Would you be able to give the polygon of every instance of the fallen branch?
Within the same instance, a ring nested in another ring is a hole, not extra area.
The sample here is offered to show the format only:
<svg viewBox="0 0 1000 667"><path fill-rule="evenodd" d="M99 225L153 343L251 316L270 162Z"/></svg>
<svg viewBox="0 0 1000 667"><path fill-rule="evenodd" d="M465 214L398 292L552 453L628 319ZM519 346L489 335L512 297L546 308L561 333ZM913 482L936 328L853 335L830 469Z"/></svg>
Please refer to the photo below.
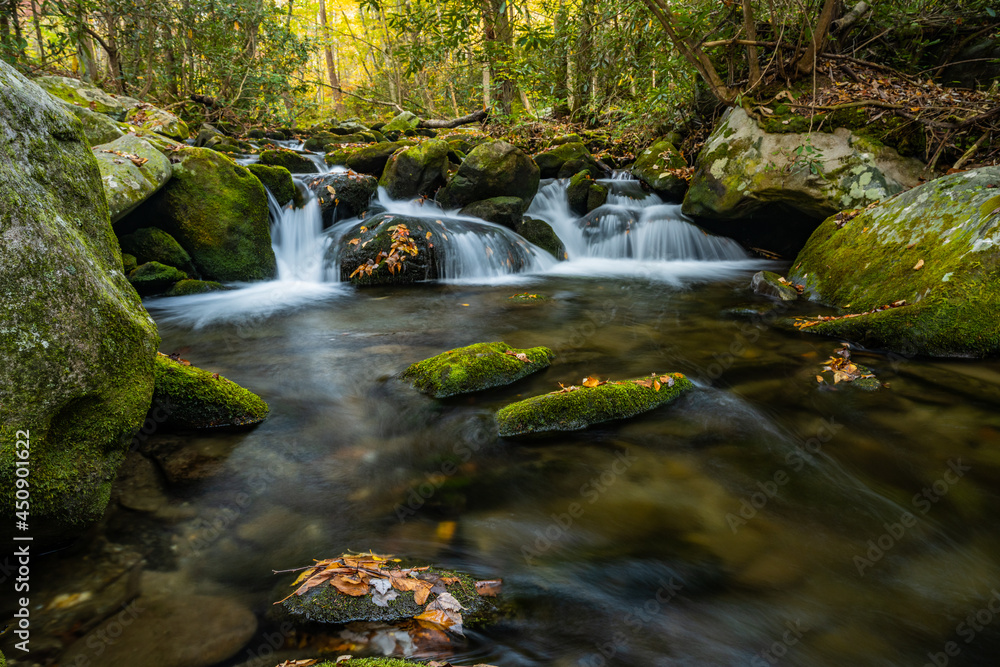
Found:
<svg viewBox="0 0 1000 667"><path fill-rule="evenodd" d="M450 120L421 120L416 127L422 128L435 129L449 129L472 123L481 123L489 116L488 111L482 109L462 117Z"/></svg>

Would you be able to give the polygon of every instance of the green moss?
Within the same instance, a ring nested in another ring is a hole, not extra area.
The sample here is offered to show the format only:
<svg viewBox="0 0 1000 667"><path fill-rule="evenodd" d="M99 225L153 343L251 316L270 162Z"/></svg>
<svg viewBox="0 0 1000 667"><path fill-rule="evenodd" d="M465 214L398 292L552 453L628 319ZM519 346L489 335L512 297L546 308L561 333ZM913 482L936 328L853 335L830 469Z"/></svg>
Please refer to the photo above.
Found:
<svg viewBox="0 0 1000 667"><path fill-rule="evenodd" d="M294 617L318 623L344 624L355 621L392 622L411 618L423 612L425 607L416 604L413 592L402 592L393 600L388 601L385 607L375 605L370 595L352 596L341 593L331 586L325 585L312 589L301 596L293 595L285 600L280 605L284 612ZM475 592L475 579L464 573L431 567L426 572L444 577L455 577L458 581L446 586L446 590L466 609L462 612L464 627L482 626L496 617L497 609L492 599L480 596Z"/></svg>
<svg viewBox="0 0 1000 667"><path fill-rule="evenodd" d="M169 297L193 295L216 291L221 291L230 289L220 283L212 281L204 281L198 280L187 279L179 281L170 288L164 295Z"/></svg>
<svg viewBox="0 0 1000 667"><path fill-rule="evenodd" d="M315 163L307 157L291 150L283 149L266 150L261 153L259 160L260 164L267 166L278 166L283 167L292 173L317 173L318 169Z"/></svg>
<svg viewBox="0 0 1000 667"><path fill-rule="evenodd" d="M128 274L128 280L140 295L156 294L163 291L178 281L184 280L188 277L186 273L174 267L151 261L142 264Z"/></svg>
<svg viewBox="0 0 1000 667"><path fill-rule="evenodd" d="M190 131L186 123L173 114L158 108L147 105L143 105L128 110L125 121L146 130L155 132L177 141L183 141L189 138Z"/></svg>
<svg viewBox="0 0 1000 667"><path fill-rule="evenodd" d="M194 269L189 255L172 236L157 228L141 228L132 233L118 238L123 251L133 256L136 264L144 264L148 262L156 262L181 269L183 271L193 273Z"/></svg>
<svg viewBox="0 0 1000 667"><path fill-rule="evenodd" d="M684 179L670 173L667 169L682 169L687 166L686 162L680 152L669 141L659 140L641 153L632 168L631 173L655 191L671 199L677 199L683 196L687 188L687 183Z"/></svg>
<svg viewBox="0 0 1000 667"><path fill-rule="evenodd" d="M279 205L283 206L294 199L297 191L290 171L284 167L278 166L270 166L263 164L252 164L247 167L251 173L259 179L275 198Z"/></svg>
<svg viewBox="0 0 1000 667"><path fill-rule="evenodd" d="M515 231L528 241L548 252L560 260L567 260L568 256L564 244L549 224L544 221L532 218L524 218L518 226Z"/></svg>
<svg viewBox="0 0 1000 667"><path fill-rule="evenodd" d="M336 662L329 661L320 663L315 667L426 667L426 663L414 662L400 659L388 658L359 658Z"/></svg>
<svg viewBox="0 0 1000 667"><path fill-rule="evenodd" d="M380 177L391 155L401 148L416 145L414 141L402 141L381 143L371 146L343 147L337 150L327 153L324 159L329 166L341 165L359 173Z"/></svg>
<svg viewBox="0 0 1000 667"><path fill-rule="evenodd" d="M513 348L502 342L476 344L446 352L431 358L413 364L403 372L402 377L412 383L415 388L438 398L479 391L509 384L549 366L555 355L549 348L539 347L521 350ZM524 354L530 362L525 362L517 358L515 354Z"/></svg>
<svg viewBox="0 0 1000 667"><path fill-rule="evenodd" d="M585 170L593 177L599 177L604 172L583 143L566 143L554 146L533 156L534 162L538 165L541 178L569 178L580 171Z"/></svg>
<svg viewBox="0 0 1000 667"><path fill-rule="evenodd" d="M554 431L569 431L580 430L594 424L627 418L653 409L671 401L695 386L680 373L669 374L673 381L672 387L663 382L660 388L640 386L635 380L645 381L649 378L604 383L596 387L582 387L566 392L555 392L527 399L504 407L496 415L500 436L506 437Z"/></svg>
<svg viewBox="0 0 1000 667"><path fill-rule="evenodd" d="M137 267L138 263L136 259L133 255L126 253L122 254L123 269L123 273L127 275L129 273Z"/></svg>
<svg viewBox="0 0 1000 667"><path fill-rule="evenodd" d="M844 308L848 313L867 313L855 317L831 320L803 329L810 333L825 334L859 342L869 347L894 350L906 354L981 356L1000 352L1000 290L997 286L1000 273L1000 253L997 249L1000 220L990 212L994 191L984 186L1000 184L1000 168L990 167L944 177L906 192L842 225L832 216L818 227L795 261L789 279L805 285L808 298ZM906 305L877 312L867 312L905 299Z"/></svg>
<svg viewBox="0 0 1000 667"><path fill-rule="evenodd" d="M379 182L380 186L385 187L389 197L396 199L405 199L422 195L431 196L446 183L449 147L446 142L439 140L428 140L394 153L388 160Z"/></svg>
<svg viewBox="0 0 1000 667"><path fill-rule="evenodd" d="M230 427L243 427L255 425L263 421L269 412L267 403L254 393L219 375L193 366L186 366L159 353L155 360L155 389L153 401L166 406L167 417L165 424L175 427L196 429Z"/></svg>
<svg viewBox="0 0 1000 667"><path fill-rule="evenodd" d="M126 219L138 219L163 229L176 239L189 254L195 267L203 278L222 281L246 281L272 278L276 272L276 262L271 244L266 192L262 184L250 171L223 155L205 148L184 148L175 153L177 161L173 166L173 176L167 185Z"/></svg>
<svg viewBox="0 0 1000 667"><path fill-rule="evenodd" d="M449 183L438 193L438 202L445 208L461 208L473 202L499 197L511 196L523 199L525 211L537 192L539 184L539 169L529 156L511 144L499 141L477 145L469 154Z"/></svg>

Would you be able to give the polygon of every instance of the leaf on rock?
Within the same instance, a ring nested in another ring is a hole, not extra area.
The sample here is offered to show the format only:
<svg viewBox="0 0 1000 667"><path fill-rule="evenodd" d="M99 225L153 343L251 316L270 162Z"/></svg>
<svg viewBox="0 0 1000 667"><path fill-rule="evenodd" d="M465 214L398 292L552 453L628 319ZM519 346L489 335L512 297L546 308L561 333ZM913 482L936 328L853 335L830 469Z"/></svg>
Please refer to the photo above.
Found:
<svg viewBox="0 0 1000 667"><path fill-rule="evenodd" d="M495 579L493 580L482 580L474 582L475 589L477 594L484 597L496 597L500 593L502 585L502 579Z"/></svg>
<svg viewBox="0 0 1000 667"><path fill-rule="evenodd" d="M530 360L525 353L521 352L517 353L511 350L507 350L504 354L512 356L525 363L530 363Z"/></svg>
<svg viewBox="0 0 1000 667"><path fill-rule="evenodd" d="M593 376L589 376L582 379L582 384L584 387L591 388L599 386L606 383L606 381L602 381L598 378Z"/></svg>
<svg viewBox="0 0 1000 667"><path fill-rule="evenodd" d="M444 593L437 596L435 600L428 605L424 612L414 617L418 620L427 621L459 635L463 635L463 618L459 612L465 608L449 593Z"/></svg>
<svg viewBox="0 0 1000 667"><path fill-rule="evenodd" d="M924 261L923 259L919 259L915 265L914 264L913 270L917 270L921 269L924 265Z"/></svg>

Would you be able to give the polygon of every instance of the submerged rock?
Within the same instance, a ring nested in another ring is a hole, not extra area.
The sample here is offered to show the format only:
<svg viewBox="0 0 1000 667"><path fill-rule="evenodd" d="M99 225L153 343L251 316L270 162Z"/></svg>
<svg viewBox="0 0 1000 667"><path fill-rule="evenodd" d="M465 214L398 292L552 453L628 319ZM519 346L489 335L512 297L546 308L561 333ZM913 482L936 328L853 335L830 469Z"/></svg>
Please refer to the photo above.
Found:
<svg viewBox="0 0 1000 667"><path fill-rule="evenodd" d="M186 273L172 266L168 266L155 261L151 261L142 264L128 274L128 278L130 283L140 295L153 295L164 291L178 281L184 280L188 277Z"/></svg>
<svg viewBox="0 0 1000 667"><path fill-rule="evenodd" d="M479 391L509 384L548 367L555 355L550 349L543 347L516 349L502 342L476 344L452 350L413 364L404 371L401 377L411 383L415 388L436 398L440 398Z"/></svg>
<svg viewBox="0 0 1000 667"><path fill-rule="evenodd" d="M447 182L449 146L446 142L439 140L428 140L396 152L389 158L378 184L385 188L388 195L394 199L407 199L419 196L430 197Z"/></svg>
<svg viewBox="0 0 1000 667"><path fill-rule="evenodd" d="M285 149L278 149L276 150L266 150L261 153L259 160L260 164L268 166L278 166L283 167L291 173L317 173L319 170L316 164L306 156L291 150Z"/></svg>
<svg viewBox="0 0 1000 667"><path fill-rule="evenodd" d="M785 284L782 277L775 273L766 271L760 271L753 275L751 282L751 288L754 293L778 299L782 301L793 301L798 299L799 295L795 287L790 284Z"/></svg>
<svg viewBox="0 0 1000 667"><path fill-rule="evenodd" d="M237 653L253 636L257 628L256 616L251 610L230 598L196 595L187 596L140 598L70 647L59 663L66 665L129 665L154 664L160 667L206 667L223 662Z"/></svg>
<svg viewBox="0 0 1000 667"><path fill-rule="evenodd" d="M185 272L194 273L190 256L172 236L157 228L141 228L132 233L119 238L119 242L123 252L132 255L138 264L144 264L148 262L156 262L180 269Z"/></svg>
<svg viewBox="0 0 1000 667"><path fill-rule="evenodd" d="M817 228L794 262L788 279L804 285L806 298L846 309L857 316L832 319L804 327L805 332L824 334L902 353L941 356L985 356L1000 353L1000 293L996 279L1000 266L1000 167L986 167L939 178L856 215L831 216Z"/></svg>
<svg viewBox="0 0 1000 667"><path fill-rule="evenodd" d="M350 172L341 172L324 175L309 182L309 188L316 193L322 216L324 229L339 221L357 217L369 209L370 203L378 188L378 182L373 176Z"/></svg>
<svg viewBox="0 0 1000 667"><path fill-rule="evenodd" d="M250 172L259 179L275 199L280 206L284 206L293 200L297 192L294 181L289 170L281 166L272 166L257 163L246 166Z"/></svg>
<svg viewBox="0 0 1000 667"><path fill-rule="evenodd" d="M733 220L747 216L768 206L783 205L804 214L800 224L808 225L844 209L861 208L917 185L924 165L917 160L900 157L894 150L840 128L831 133L818 132L777 134L766 132L741 108L735 108L725 114L698 155L693 177L683 203L683 213L710 219Z"/></svg>
<svg viewBox="0 0 1000 667"><path fill-rule="evenodd" d="M32 534L36 544L53 535L68 537L63 531L92 523L103 515L115 474L150 405L153 387L153 360L159 340L155 325L121 271L122 258L111 226L98 166L78 121L59 101L0 61L0 136L5 137L0 155L0 191L3 195L3 219L0 231L0 373L0 479L0 515L12 525L15 508L15 455L17 441L30 442Z"/></svg>
<svg viewBox="0 0 1000 667"><path fill-rule="evenodd" d="M165 230L178 241L191 257L195 267L203 278L224 281L243 281L269 279L276 274L276 262L271 243L267 197L263 185L250 171L223 155L209 149L188 147L175 151L171 182L119 224L140 222L143 227L153 225Z"/></svg>
<svg viewBox="0 0 1000 667"><path fill-rule="evenodd" d="M170 180L172 173L170 162L162 153L147 142L131 134L125 134L111 143L95 146L93 150L100 170L112 223L117 222L154 194Z"/></svg>
<svg viewBox="0 0 1000 667"><path fill-rule="evenodd" d="M669 172L668 169L683 169L688 165L683 157L670 141L662 140L656 142L641 153L631 170L633 176L647 185L658 194L668 200L678 201L682 198L688 187L688 183L682 178Z"/></svg>
<svg viewBox="0 0 1000 667"><path fill-rule="evenodd" d="M540 178L569 178L582 171L586 171L594 178L598 178L604 175L604 171L590 153L583 143L563 143L555 146L535 155L533 159L540 170Z"/></svg>
<svg viewBox="0 0 1000 667"><path fill-rule="evenodd" d="M167 417L163 424L174 427L195 429L252 426L264 421L269 411L267 403L257 395L218 374L180 363L163 354L157 354L155 362L155 381L154 404L166 405Z"/></svg>
<svg viewBox="0 0 1000 667"><path fill-rule="evenodd" d="M148 104L141 104L130 109L127 113L125 120L129 123L178 141L186 141L190 135L190 131L186 123L175 115L171 113Z"/></svg>
<svg viewBox="0 0 1000 667"><path fill-rule="evenodd" d="M496 415L500 437L508 437L542 432L580 430L598 423L628 418L653 409L671 401L695 386L683 374L674 373L614 382L610 381L591 387L576 387L531 398L503 407Z"/></svg>
<svg viewBox="0 0 1000 667"><path fill-rule="evenodd" d="M445 209L462 208L474 202L497 197L517 197L523 201L523 210L527 210L539 187L539 170L530 157L513 145L499 140L481 144L472 149L448 185L439 192L438 201Z"/></svg>

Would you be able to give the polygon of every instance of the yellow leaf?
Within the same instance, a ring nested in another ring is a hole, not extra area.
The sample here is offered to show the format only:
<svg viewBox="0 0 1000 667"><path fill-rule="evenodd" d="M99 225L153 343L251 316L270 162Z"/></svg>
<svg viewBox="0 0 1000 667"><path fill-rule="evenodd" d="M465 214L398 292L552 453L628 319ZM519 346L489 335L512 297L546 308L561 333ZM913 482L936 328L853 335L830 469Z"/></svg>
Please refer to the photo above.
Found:
<svg viewBox="0 0 1000 667"><path fill-rule="evenodd" d="M348 243L350 245L358 245L360 241L360 239L358 238L353 238L355 239L351 239Z"/></svg>
<svg viewBox="0 0 1000 667"><path fill-rule="evenodd" d="M597 377L589 376L583 379L582 384L585 387L591 388L599 386L602 382Z"/></svg>
<svg viewBox="0 0 1000 667"><path fill-rule="evenodd" d="M818 376L815 376L818 383L823 383L825 382L824 378L820 375L816 375Z"/></svg>
<svg viewBox="0 0 1000 667"><path fill-rule="evenodd" d="M427 233L426 231L425 238L428 240L432 238L432 232L428 231Z"/></svg>
<svg viewBox="0 0 1000 667"><path fill-rule="evenodd" d="M914 265L913 270L917 270L921 269L924 265L924 261L923 259L919 259L917 263Z"/></svg>

